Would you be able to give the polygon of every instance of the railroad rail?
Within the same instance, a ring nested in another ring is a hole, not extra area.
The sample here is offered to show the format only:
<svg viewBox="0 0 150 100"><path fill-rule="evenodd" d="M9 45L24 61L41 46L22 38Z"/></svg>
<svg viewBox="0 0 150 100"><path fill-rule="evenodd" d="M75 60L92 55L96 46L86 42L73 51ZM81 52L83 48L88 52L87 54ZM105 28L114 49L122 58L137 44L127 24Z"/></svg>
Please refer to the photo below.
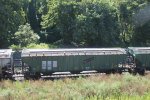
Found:
<svg viewBox="0 0 150 100"><path fill-rule="evenodd" d="M92 76L105 75L105 73L81 73L79 74L56 74L44 76L40 76L42 77L39 79L44 80L50 80L59 79L68 78L72 78L85 77ZM22 74L14 74L13 77L14 80L16 80L20 81L25 80L24 77L24 75Z"/></svg>

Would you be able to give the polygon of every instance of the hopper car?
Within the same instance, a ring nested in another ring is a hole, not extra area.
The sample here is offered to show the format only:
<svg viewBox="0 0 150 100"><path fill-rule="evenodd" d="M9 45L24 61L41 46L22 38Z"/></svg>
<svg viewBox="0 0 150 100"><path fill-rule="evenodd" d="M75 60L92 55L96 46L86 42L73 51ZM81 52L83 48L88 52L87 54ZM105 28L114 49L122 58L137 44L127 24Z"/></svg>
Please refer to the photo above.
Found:
<svg viewBox="0 0 150 100"><path fill-rule="evenodd" d="M29 70L26 74L25 72L25 77L32 76L36 77L34 76L40 77L41 72L44 75L50 75L55 72L65 72L67 71L73 73L71 74L79 73L82 71L97 70L95 71L109 73L113 72L117 72L121 73L123 68L124 67L118 67L119 63L122 66L126 58L126 53L125 49L121 48L100 48L102 49L94 48L86 48L84 49L57 49L45 50L25 49L22 52L22 61L24 65L22 66L25 66L29 68Z"/></svg>

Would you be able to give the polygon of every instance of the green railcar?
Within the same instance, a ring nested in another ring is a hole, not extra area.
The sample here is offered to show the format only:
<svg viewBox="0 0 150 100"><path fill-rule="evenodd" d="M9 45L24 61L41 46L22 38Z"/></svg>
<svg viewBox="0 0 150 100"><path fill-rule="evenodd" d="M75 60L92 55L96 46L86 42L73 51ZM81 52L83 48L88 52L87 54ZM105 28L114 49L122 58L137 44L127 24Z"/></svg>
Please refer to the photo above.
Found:
<svg viewBox="0 0 150 100"><path fill-rule="evenodd" d="M66 72L68 71L72 73L78 73L82 71L97 70L95 71L104 72L111 72L109 71L120 69L118 66L118 64L122 63L125 61L126 57L126 53L125 49L121 48L100 48L102 49L96 48L79 48L77 49L48 49L50 50L42 49L24 49L22 52L22 57L23 65L29 67L29 73L32 74L38 73L47 74L51 74L54 72Z"/></svg>
<svg viewBox="0 0 150 100"><path fill-rule="evenodd" d="M150 47L128 47L128 50L130 54L134 57L135 63L137 68L141 69L145 69L150 70Z"/></svg>

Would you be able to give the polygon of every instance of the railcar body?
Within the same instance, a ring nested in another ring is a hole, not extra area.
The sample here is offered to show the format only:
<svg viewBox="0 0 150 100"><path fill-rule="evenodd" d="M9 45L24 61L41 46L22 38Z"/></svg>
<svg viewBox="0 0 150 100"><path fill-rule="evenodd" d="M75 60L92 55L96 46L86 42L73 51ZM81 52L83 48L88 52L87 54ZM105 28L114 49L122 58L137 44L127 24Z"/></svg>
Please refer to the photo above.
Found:
<svg viewBox="0 0 150 100"><path fill-rule="evenodd" d="M1 49L0 52L0 78L7 77L8 77L11 75L10 71L11 73L13 62L13 58L12 53L13 55L12 49Z"/></svg>
<svg viewBox="0 0 150 100"><path fill-rule="evenodd" d="M128 47L129 51L130 54L134 57L134 61L136 65L136 68L139 70L145 71L143 70L147 69L145 70L150 70L150 47Z"/></svg>
<svg viewBox="0 0 150 100"><path fill-rule="evenodd" d="M26 49L22 50L21 56L22 60L24 66L28 66L29 68L29 74L35 75L41 73L45 75L49 75L53 73L54 72L64 72L68 71L72 73L78 73L82 71L93 70L95 70L99 72L109 72L118 70L122 70L122 68L118 67L119 64L123 64L127 56L126 51L124 48L80 48L76 49L47 49L49 50L43 49Z"/></svg>

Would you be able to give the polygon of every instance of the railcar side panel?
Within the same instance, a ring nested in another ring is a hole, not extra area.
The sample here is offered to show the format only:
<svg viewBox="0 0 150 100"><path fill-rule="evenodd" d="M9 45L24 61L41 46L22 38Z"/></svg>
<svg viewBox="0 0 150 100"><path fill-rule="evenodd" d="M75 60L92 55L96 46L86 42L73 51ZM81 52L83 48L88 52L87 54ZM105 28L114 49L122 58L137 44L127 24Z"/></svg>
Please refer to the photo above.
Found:
<svg viewBox="0 0 150 100"><path fill-rule="evenodd" d="M75 51L72 49L66 49L66 52L65 52L61 50L45 51L45 54L43 53L44 51L32 51L31 53L25 52L22 57L22 61L28 65L29 67L29 71L30 73L34 73L38 72L39 73L43 73L50 74L54 72L64 72L68 71L73 72L78 72L90 70L95 70L104 72L105 71L114 69L118 68L118 64L123 62L124 61L126 57L126 53L124 51L123 53L120 51L115 51L107 49L106 50L106 51L102 49L95 49L98 51L89 51L92 49L87 49L87 51L80 49L76 51ZM99 50L103 50L104 51L99 51Z"/></svg>
<svg viewBox="0 0 150 100"><path fill-rule="evenodd" d="M117 68L119 63L123 61L125 59L126 55L85 55L79 56L81 55L77 55L75 56L58 56L44 57L46 56L38 57L24 57L22 58L23 62L27 64L30 68L30 72L41 72L43 73L54 72L73 71L78 71L95 70L104 70L113 69Z"/></svg>

